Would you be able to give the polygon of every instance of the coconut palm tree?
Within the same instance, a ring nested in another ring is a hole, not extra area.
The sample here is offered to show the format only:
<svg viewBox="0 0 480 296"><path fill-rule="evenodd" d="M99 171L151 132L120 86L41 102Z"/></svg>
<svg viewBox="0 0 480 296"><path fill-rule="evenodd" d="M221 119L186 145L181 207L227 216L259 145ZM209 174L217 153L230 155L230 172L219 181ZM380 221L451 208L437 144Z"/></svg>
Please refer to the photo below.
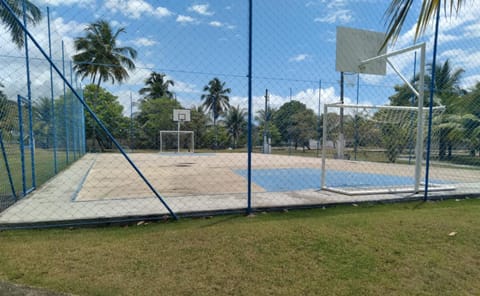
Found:
<svg viewBox="0 0 480 296"><path fill-rule="evenodd" d="M392 0L385 13L387 28L386 39L383 46L384 46L390 41L395 42L399 36L405 20L410 11L414 0ZM420 12L417 21L417 25L415 33L415 40L424 33L428 25L435 15L439 5L441 5L440 0L423 0ZM451 1L444 0L444 7L445 11L449 10L451 16L454 11L456 15L466 1L462 0L449 0Z"/></svg>
<svg viewBox="0 0 480 296"><path fill-rule="evenodd" d="M450 62L448 59L442 64L435 66L435 79L434 83L436 96L433 102L437 105L443 105L447 107L445 113L439 116L443 118L436 119L437 125L436 130L439 143L439 154L438 156L440 160L444 159L448 150L450 155L453 143L453 142L448 139L453 138L449 135L451 130L457 130L457 128L453 129L451 125L446 124L444 123L453 117L446 116L461 110L464 102L461 99L466 92L459 87L461 77L464 72L462 68L453 69ZM390 103L393 105L407 105L411 104L411 91L407 91L407 87L405 84L400 86L395 86L396 93L390 97ZM431 75L425 75L426 86L430 84L431 79ZM418 82L418 76L413 80ZM431 73L430 69L427 73ZM414 106L418 103L414 102Z"/></svg>
<svg viewBox="0 0 480 296"><path fill-rule="evenodd" d="M51 113L51 100L46 97L42 97L35 101L32 107L33 110L34 124L33 128L36 135L36 139L37 143L44 148L50 148L50 142L51 126L53 117Z"/></svg>
<svg viewBox="0 0 480 296"><path fill-rule="evenodd" d="M3 4L0 3L0 22L7 30L11 34L12 42L22 49L24 42L24 32L22 28L15 19L6 8ZM42 19L42 15L40 9L31 2L32 1L25 0L25 5L26 17L27 23L35 25ZM6 4L11 8L17 17L21 18L23 15L23 0L5 0Z"/></svg>
<svg viewBox="0 0 480 296"><path fill-rule="evenodd" d="M174 98L174 93L168 90L169 86L174 86L174 81L170 80L165 80L166 75L161 73L153 72L149 75L151 76L145 80L145 87L139 90L139 94L145 95L145 99L150 99L166 97L170 98Z"/></svg>
<svg viewBox="0 0 480 296"><path fill-rule="evenodd" d="M448 59L444 63L435 67L435 79L434 83L435 87L435 91L437 98L437 102L447 107L445 112L442 116L447 117L454 112L464 92L459 85L461 76L464 72L462 68L454 69L453 70ZM451 127L447 125L442 125L445 129L440 128L439 135L439 159L441 160L445 159L447 150L451 152L453 142L449 141L450 135ZM427 76L426 83L430 84L431 77Z"/></svg>
<svg viewBox="0 0 480 296"><path fill-rule="evenodd" d="M435 74L435 94L434 103L438 105L440 104L449 106L448 111L453 111L453 105L455 105L455 99L457 99L459 95L465 94L465 91L461 89L459 85L462 74L465 72L464 69L460 68L453 69L449 59L447 59L442 65L436 65ZM415 98L410 88L405 84L394 86L395 94L389 97L390 105L399 106L417 106L418 102L416 96ZM409 82L413 85L417 84L419 80L419 76L418 74ZM425 85L429 85L431 80L430 75L425 75ZM431 73L432 64L428 64L429 70L426 72ZM426 100L423 105L428 106L428 102ZM428 95L429 90L426 90L426 97Z"/></svg>
<svg viewBox="0 0 480 296"><path fill-rule="evenodd" d="M218 78L214 78L207 84L209 85L204 86L203 91L208 93L201 95L201 100L203 100L203 106L207 112L211 111L215 130L215 148L217 145L217 128L216 124L218 117L224 113L230 107L228 94L232 92L230 88L225 88L225 82L221 82Z"/></svg>
<svg viewBox="0 0 480 296"><path fill-rule="evenodd" d="M127 70L135 70L134 60L137 55L137 51L130 47L117 47L117 39L119 34L125 32L125 28L122 27L114 32L108 21L100 20L96 22L88 25L85 29L86 33L84 37L79 37L74 40L74 44L77 54L73 56L74 66L75 72L83 79L87 77L91 78L91 84L96 85L96 90L91 100L95 102L99 92L101 83L109 80L113 83L118 82L120 83L128 79L129 75ZM93 131L94 146L97 139L95 127ZM96 106L92 105L95 112Z"/></svg>
<svg viewBox="0 0 480 296"><path fill-rule="evenodd" d="M247 124L245 117L246 117L246 113L244 109L237 105L237 107L231 107L226 114L226 118L225 123L227 127L228 132L233 141L233 148L236 149L240 135L246 130Z"/></svg>
<svg viewBox="0 0 480 296"><path fill-rule="evenodd" d="M7 112L8 101L6 96L1 89L0 90L0 127L1 129L2 125L1 123L5 120ZM2 86L3 88L3 86L0 82L0 89Z"/></svg>
<svg viewBox="0 0 480 296"><path fill-rule="evenodd" d="M126 33L125 28L120 28L114 32L108 21L100 20L89 25L85 28L86 33L84 37L75 38L74 45L77 52L73 57L75 72L83 78L90 77L92 84L96 84L98 89L101 83L109 80L113 83L118 82L120 83L128 79L129 75L127 70L135 70L134 60L137 55L137 51L131 47L119 47L117 39L120 33Z"/></svg>

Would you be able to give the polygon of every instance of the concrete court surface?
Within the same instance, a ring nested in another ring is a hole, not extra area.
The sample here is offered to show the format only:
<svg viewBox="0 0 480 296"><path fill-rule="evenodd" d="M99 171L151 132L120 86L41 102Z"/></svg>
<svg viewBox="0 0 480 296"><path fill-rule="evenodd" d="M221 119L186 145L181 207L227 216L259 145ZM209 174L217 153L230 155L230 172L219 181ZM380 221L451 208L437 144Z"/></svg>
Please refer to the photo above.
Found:
<svg viewBox="0 0 480 296"><path fill-rule="evenodd" d="M165 207L119 154L87 154L69 168L50 180L31 194L0 214L0 227L12 227L40 223L65 224L81 221L93 222L105 219L122 219L126 218L169 214ZM246 169L246 153L220 153L191 155L134 154L130 155L173 211L179 215L194 213L236 210L241 210L247 208L246 179L242 174ZM313 188L291 188L285 185L291 177L287 176L276 185L265 183L263 187L253 181L252 192L252 207L259 208L291 207L394 200L422 198L422 193L415 195L408 193L372 194L351 196ZM480 171L460 168L433 168L431 178L455 182L455 190L434 192L429 193L432 198L448 198L463 196L473 196L480 193ZM252 154L253 171L280 172L285 171L301 172L320 169L321 160L306 157ZM347 175L351 173L374 173L397 172L400 177L411 174L412 166L374 163L363 164L344 160L327 160L327 171L345 171ZM298 183L306 177L296 176L292 184Z"/></svg>

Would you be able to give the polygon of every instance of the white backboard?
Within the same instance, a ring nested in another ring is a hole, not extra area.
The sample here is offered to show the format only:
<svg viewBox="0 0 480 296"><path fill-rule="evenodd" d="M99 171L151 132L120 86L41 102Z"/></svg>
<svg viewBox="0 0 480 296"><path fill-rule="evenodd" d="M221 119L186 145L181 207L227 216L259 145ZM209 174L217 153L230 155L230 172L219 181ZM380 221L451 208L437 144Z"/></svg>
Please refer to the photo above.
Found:
<svg viewBox="0 0 480 296"><path fill-rule="evenodd" d="M336 36L336 71L341 72L347 72L380 75L386 75L386 59L379 60L366 64L361 65L361 61L381 55L386 53L386 47L380 51L381 45L383 44L385 37L385 33L342 27L337 27Z"/></svg>
<svg viewBox="0 0 480 296"><path fill-rule="evenodd" d="M190 120L190 110L186 109L174 109L173 112L173 121L178 122L178 121L183 122L189 122Z"/></svg>

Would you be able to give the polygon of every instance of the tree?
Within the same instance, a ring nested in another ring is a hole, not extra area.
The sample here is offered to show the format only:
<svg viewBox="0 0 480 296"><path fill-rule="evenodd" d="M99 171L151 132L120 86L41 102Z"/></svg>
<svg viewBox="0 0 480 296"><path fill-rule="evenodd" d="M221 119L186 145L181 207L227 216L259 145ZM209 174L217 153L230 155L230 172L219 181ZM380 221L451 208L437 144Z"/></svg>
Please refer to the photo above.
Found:
<svg viewBox="0 0 480 296"><path fill-rule="evenodd" d="M311 134L311 129L315 134L317 120L312 109L307 109L306 105L298 101L294 100L282 105L275 113L273 118L273 122L280 132L284 143L294 144L297 149L298 144L306 144L302 143L306 138L307 135L312 137L316 136ZM301 131L305 128L305 132Z"/></svg>
<svg viewBox="0 0 480 296"><path fill-rule="evenodd" d="M75 39L74 44L75 48L78 53L73 56L74 66L74 70L83 79L87 77L91 78L91 84L96 84L99 89L102 82L110 80L112 83L125 81L129 77L128 70L135 70L134 60L137 55L137 51L130 47L119 47L117 44L119 35L126 32L125 28L120 28L114 32L112 28L108 22L104 20L99 20L96 22L88 25L85 29L86 33L84 37L79 37Z"/></svg>
<svg viewBox="0 0 480 296"><path fill-rule="evenodd" d="M462 100L466 92L460 88L460 80L464 70L460 68L454 69L448 59L442 64L436 65L435 70L435 79L434 83L436 96L434 102L437 105L442 105L446 106L445 115L454 113L463 108L462 105L466 101ZM411 105L412 93L405 84L395 86L396 93L389 98L392 105ZM439 151L439 160L445 159L446 151L452 149L451 142L447 141L447 136L449 128L445 125L443 125L448 129L444 131L440 130L438 131ZM425 77L426 85L429 85L432 77L428 74ZM428 102L424 101L424 106L428 106ZM412 81L418 81L418 75L417 77ZM426 96L429 96L429 91L426 91ZM417 105L416 98L414 104ZM433 67L430 63L429 68Z"/></svg>
<svg viewBox="0 0 480 296"><path fill-rule="evenodd" d="M144 98L146 99L163 98L161 97L173 98L174 96L173 92L169 91L169 86L174 86L174 81L170 80L165 80L165 74L154 72L150 73L150 77L145 80L145 87L139 90L139 94L144 95Z"/></svg>
<svg viewBox="0 0 480 296"><path fill-rule="evenodd" d="M265 123L265 118L267 121L269 126L273 124L273 119L277 111L275 108L271 108L270 105L267 109L267 113L265 117L265 110L261 109L262 110L257 111L257 115L255 116L255 120L257 121L259 126L263 125L264 127Z"/></svg>
<svg viewBox="0 0 480 296"><path fill-rule="evenodd" d="M195 148L203 148L208 147L206 138L207 132L207 126L209 119L201 106L191 108L191 122L185 122L185 129L193 131L195 135Z"/></svg>
<svg viewBox="0 0 480 296"><path fill-rule="evenodd" d="M10 135L13 130L17 128L18 124L18 117L17 106L16 102L7 99L7 97L0 89L0 129L3 133L3 137L7 136L6 132ZM0 84L0 88L4 85Z"/></svg>
<svg viewBox="0 0 480 296"><path fill-rule="evenodd" d="M257 141L257 145L262 145L264 140L265 118L267 121L267 136L270 140L272 145L276 146L281 145L282 139L281 135L279 130L275 124L274 119L277 110L269 106L267 108L267 115L264 109L257 111L257 114L254 119L258 124L256 132Z"/></svg>
<svg viewBox="0 0 480 296"><path fill-rule="evenodd" d="M291 116L291 125L287 128L289 135L290 135L295 147L295 151L298 147L298 145L302 145L302 150L305 151L305 147L310 150L309 139L315 138L316 130L316 124L317 120L313 110L309 109L305 109L296 113Z"/></svg>
<svg viewBox="0 0 480 296"><path fill-rule="evenodd" d="M417 96L415 96L410 88L405 83L403 84L394 86L395 94L389 97L390 103L390 105L395 106L417 106L418 104L418 100ZM414 78L410 80L410 84L412 85L416 85L418 83L420 74L419 76L418 73Z"/></svg>
<svg viewBox="0 0 480 296"><path fill-rule="evenodd" d="M387 122L382 125L381 127L382 141L385 148L385 153L389 162L395 163L397 158L402 152L407 143L407 134L405 129L395 123Z"/></svg>
<svg viewBox="0 0 480 296"><path fill-rule="evenodd" d="M477 82L475 86L464 96L462 98L462 102L457 104L455 104L456 112L463 114L467 113L471 113L478 117L480 117L480 105L478 101L480 97L480 82Z"/></svg>
<svg viewBox="0 0 480 296"><path fill-rule="evenodd" d="M225 82L221 82L218 78L214 78L207 84L209 85L204 86L203 91L208 93L201 96L201 100L203 100L203 106L207 112L212 112L213 123L215 130L215 134L217 134L217 128L216 124L218 117L224 113L230 107L228 94L232 92L230 88L225 88ZM217 142L214 146L216 147Z"/></svg>
<svg viewBox="0 0 480 296"><path fill-rule="evenodd" d="M239 138L247 129L246 114L245 110L238 105L236 107L232 107L227 111L225 122L229 135L233 141L233 148L235 149L237 146Z"/></svg>
<svg viewBox="0 0 480 296"><path fill-rule="evenodd" d="M6 8L4 5L0 4L0 22L7 30L11 34L12 42L18 46L18 48L22 48L24 44L24 32L22 28L15 19ZM34 25L38 24L42 18L41 10L30 1L25 0L25 7L27 23ZM10 7L17 17L22 18L23 16L23 0L6 0L6 2Z"/></svg>
<svg viewBox="0 0 480 296"><path fill-rule="evenodd" d="M33 127L35 135L36 144L44 148L50 148L51 144L50 140L51 132L52 121L53 119L51 105L51 100L47 97L42 97L35 101L32 107L33 115L34 122Z"/></svg>
<svg viewBox="0 0 480 296"><path fill-rule="evenodd" d="M392 0L385 13L387 28L386 38L383 46L385 46L391 39L394 43L399 36L405 20L409 13L414 0ZM441 1L437 0L423 0L421 9L418 17L416 30L415 33L415 40L424 33L429 23L435 16ZM452 15L454 10L457 15L465 0L449 0L451 1L444 0L444 9L446 12L448 7L450 11L450 15Z"/></svg>
<svg viewBox="0 0 480 296"><path fill-rule="evenodd" d="M125 32L125 28L121 28L114 32L108 22L103 20L99 20L96 22L88 25L85 30L87 34L83 37L79 37L75 39L74 44L77 54L73 56L74 66L75 72L83 78L90 77L92 85L96 85L96 91L89 95L92 95L93 109L96 109L97 98L101 89L100 87L101 83L110 80L113 85L116 81L120 83L127 79L129 76L127 69L131 70L135 69L135 65L133 61L137 55L137 51L130 47L117 47L117 39L119 34ZM94 141L100 139L95 134L97 129L93 127L93 137ZM86 94L84 96L88 98Z"/></svg>
<svg viewBox="0 0 480 296"><path fill-rule="evenodd" d="M141 110L135 118L142 130L138 144L142 148L155 149L159 148L159 134L160 130L176 130L176 124L172 119L173 109L181 109L182 107L176 100L164 97L163 98L159 98L147 100L141 100L139 108Z"/></svg>
<svg viewBox="0 0 480 296"><path fill-rule="evenodd" d="M94 112L115 138L127 138L128 133L129 119L123 115L123 107L118 100L118 98L106 90L102 88L99 89L97 85L90 84L85 87L84 94L86 101L91 107ZM99 143L101 149L108 149L112 148L112 144L109 138L107 138L105 134L96 132L97 124L91 116L87 114L86 117L86 138L89 138L93 140L94 150L95 148L95 140ZM63 98L58 104L60 109L63 102ZM97 92L97 95L92 95Z"/></svg>
<svg viewBox="0 0 480 296"><path fill-rule="evenodd" d="M462 68L453 69L450 64L449 60L446 60L445 63L436 66L435 71L435 79L434 83L435 87L435 92L438 98L440 104L446 106L446 111L440 116L446 116L448 120L448 115L453 114L459 107L462 103L461 99L464 93L464 91L459 87L461 75L465 72ZM439 152L438 156L440 161L446 158L447 152L451 156L453 142L449 140L452 129L450 125L446 124L441 124L439 132ZM430 85L431 77L427 76L426 82Z"/></svg>

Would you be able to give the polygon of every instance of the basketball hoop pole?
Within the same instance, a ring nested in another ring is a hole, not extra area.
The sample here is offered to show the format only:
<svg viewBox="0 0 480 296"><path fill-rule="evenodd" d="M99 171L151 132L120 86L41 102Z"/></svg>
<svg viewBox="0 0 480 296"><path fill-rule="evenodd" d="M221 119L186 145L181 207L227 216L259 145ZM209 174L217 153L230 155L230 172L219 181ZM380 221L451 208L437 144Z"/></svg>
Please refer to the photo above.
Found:
<svg viewBox="0 0 480 296"><path fill-rule="evenodd" d="M423 156L423 122L424 86L425 66L426 46L424 42L416 45L381 55L361 61L361 67L369 63L379 60L386 60L389 65L401 79L418 98L418 111L417 134L417 145L415 149L415 192L418 193L420 187L421 167ZM390 57L402 54L411 51L417 50L420 49L420 73L418 90L402 75L388 59Z"/></svg>
<svg viewBox="0 0 480 296"><path fill-rule="evenodd" d="M180 121L181 123L180 119L178 122L177 135L177 153L180 153Z"/></svg>

